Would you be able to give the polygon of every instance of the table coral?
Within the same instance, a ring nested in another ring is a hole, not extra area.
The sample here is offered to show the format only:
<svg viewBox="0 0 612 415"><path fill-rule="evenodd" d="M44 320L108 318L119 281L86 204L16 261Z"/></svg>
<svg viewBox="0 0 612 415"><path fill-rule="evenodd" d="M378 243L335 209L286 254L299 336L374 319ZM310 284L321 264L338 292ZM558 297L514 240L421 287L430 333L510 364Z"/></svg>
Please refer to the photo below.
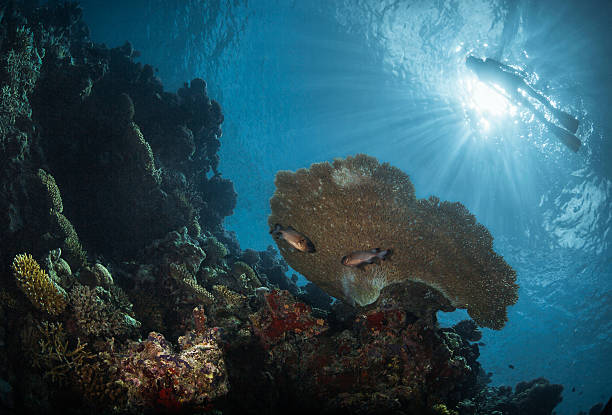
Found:
<svg viewBox="0 0 612 415"><path fill-rule="evenodd" d="M417 199L411 181L405 173L387 164L379 164L375 158L361 154L356 156L313 165L308 169L300 169L296 172L282 171L275 176L276 191L270 202L272 212L267 221L272 228L276 223L291 226L311 239L317 249L316 253L304 254L293 249L282 241L278 242L280 251L289 264L331 295L362 307L376 301L382 288L392 283L405 280L420 281L440 291L455 307L467 309L471 317L481 326L500 329L506 321L506 307L515 303L517 299L516 273L492 248L492 236L461 203L441 202L438 198ZM368 250L373 248L394 249L392 258L381 263L368 265L362 270L344 266L340 261L342 257L356 250Z"/></svg>
<svg viewBox="0 0 612 415"><path fill-rule="evenodd" d="M15 257L12 265L15 278L19 287L30 300L35 307L52 315L58 315L66 308L66 301L64 293L62 289L52 282L49 276L32 257L30 254L20 254Z"/></svg>

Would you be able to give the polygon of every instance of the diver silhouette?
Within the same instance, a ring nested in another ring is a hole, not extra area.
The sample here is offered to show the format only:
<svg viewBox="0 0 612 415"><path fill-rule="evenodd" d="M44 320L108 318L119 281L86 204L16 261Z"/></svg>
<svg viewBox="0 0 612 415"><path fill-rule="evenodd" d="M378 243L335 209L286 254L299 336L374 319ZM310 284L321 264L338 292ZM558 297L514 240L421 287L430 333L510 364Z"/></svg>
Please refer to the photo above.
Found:
<svg viewBox="0 0 612 415"><path fill-rule="evenodd" d="M492 85L496 85L502 88L505 96L517 104L520 103L531 109L535 116L569 148L575 152L581 147L581 141L574 135L578 128L579 121L571 115L553 106L549 99L529 85L525 79L527 74L523 71L509 66L490 58L483 60L470 55L466 59L466 66L473 71L482 82ZM538 110L521 92L522 91L543 104L564 128L560 127L546 119L543 112Z"/></svg>

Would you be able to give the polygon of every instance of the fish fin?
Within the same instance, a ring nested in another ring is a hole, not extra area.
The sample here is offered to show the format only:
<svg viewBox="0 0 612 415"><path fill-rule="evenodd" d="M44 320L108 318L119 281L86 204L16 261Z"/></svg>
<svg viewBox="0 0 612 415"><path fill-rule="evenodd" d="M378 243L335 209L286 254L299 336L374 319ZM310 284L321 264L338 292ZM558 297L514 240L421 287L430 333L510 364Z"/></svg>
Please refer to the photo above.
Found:
<svg viewBox="0 0 612 415"><path fill-rule="evenodd" d="M390 259L391 255L393 254L393 250L392 249L388 249L384 251L382 251L380 258L381 260L385 260Z"/></svg>
<svg viewBox="0 0 612 415"><path fill-rule="evenodd" d="M367 263L368 262L363 262L358 265L355 267L361 271L365 271L365 266Z"/></svg>
<svg viewBox="0 0 612 415"><path fill-rule="evenodd" d="M282 226L280 224L276 223L272 229L271 229L269 233L273 235L274 235L280 231L281 229L282 231Z"/></svg>
<svg viewBox="0 0 612 415"><path fill-rule="evenodd" d="M316 251L316 249L314 245L311 241L307 241L308 252L311 253L315 253Z"/></svg>
<svg viewBox="0 0 612 415"><path fill-rule="evenodd" d="M375 249L371 249L370 252L371 253L377 254L382 250L379 248L373 248Z"/></svg>

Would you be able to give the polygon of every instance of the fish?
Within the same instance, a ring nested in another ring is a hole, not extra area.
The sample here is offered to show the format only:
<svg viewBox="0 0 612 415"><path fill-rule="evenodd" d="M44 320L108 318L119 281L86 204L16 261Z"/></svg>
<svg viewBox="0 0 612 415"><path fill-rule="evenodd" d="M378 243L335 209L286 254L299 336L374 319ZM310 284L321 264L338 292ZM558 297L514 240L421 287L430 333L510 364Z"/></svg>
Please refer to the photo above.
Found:
<svg viewBox="0 0 612 415"><path fill-rule="evenodd" d="M382 250L379 248L374 248L376 249L366 250L354 251L349 254L345 256L341 259L341 263L346 266L362 269L368 264L377 263L378 261L387 259L392 253L391 249Z"/></svg>
<svg viewBox="0 0 612 415"><path fill-rule="evenodd" d="M514 369L515 368L514 365L510 364L507 366L511 369Z"/></svg>
<svg viewBox="0 0 612 415"><path fill-rule="evenodd" d="M290 226L283 228L283 226L279 224L275 224L273 228L270 232L273 236L273 237L285 240L286 242L294 248L302 252L314 253L316 250L314 244L304 235L294 229Z"/></svg>

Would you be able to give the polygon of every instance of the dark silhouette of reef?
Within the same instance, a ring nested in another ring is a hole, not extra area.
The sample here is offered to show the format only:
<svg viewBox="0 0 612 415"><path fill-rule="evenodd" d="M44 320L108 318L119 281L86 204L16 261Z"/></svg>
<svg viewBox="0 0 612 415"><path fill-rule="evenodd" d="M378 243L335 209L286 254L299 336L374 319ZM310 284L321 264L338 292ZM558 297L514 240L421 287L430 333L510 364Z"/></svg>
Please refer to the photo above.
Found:
<svg viewBox="0 0 612 415"><path fill-rule="evenodd" d="M135 62L136 53L129 44L113 49L91 42L78 5L68 2L39 6L33 1L0 1L0 373L0 412L4 414L41 413L86 414L296 413L419 414L549 414L561 398L562 387L540 379L520 383L515 389L488 387L489 377L477 362L479 331L472 321L449 328L439 328L431 302L421 300L437 295L422 283L406 282L386 286L375 303L357 309L334 299L313 284L297 287L297 277L287 278L288 267L273 248L261 252L240 248L233 235L222 228L222 219L231 213L236 199L232 184L217 171L223 114L220 105L208 97L205 82L196 78L175 93L165 92L152 67Z"/></svg>

